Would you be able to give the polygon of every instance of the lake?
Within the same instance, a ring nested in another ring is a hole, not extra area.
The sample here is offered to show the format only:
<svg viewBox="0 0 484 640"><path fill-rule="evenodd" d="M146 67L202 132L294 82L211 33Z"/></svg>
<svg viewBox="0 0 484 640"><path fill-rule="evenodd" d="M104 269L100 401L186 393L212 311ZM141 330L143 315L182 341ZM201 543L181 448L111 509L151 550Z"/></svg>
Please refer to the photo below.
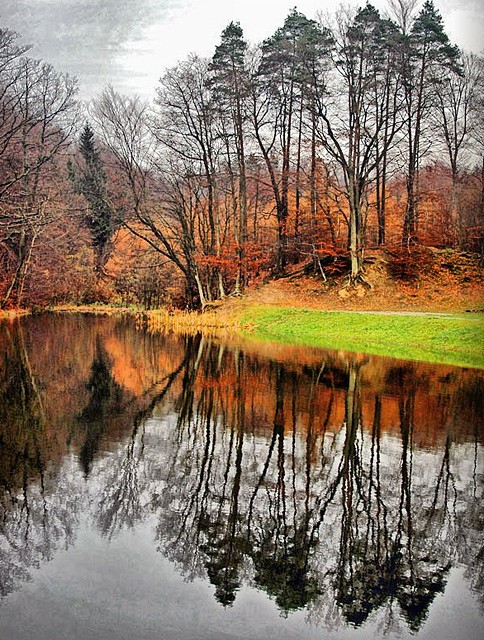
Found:
<svg viewBox="0 0 484 640"><path fill-rule="evenodd" d="M128 318L46 314L0 323L0 640L118 640L359 639L376 637L480 640L484 623L483 474L484 371L341 352L193 336L152 335Z"/></svg>

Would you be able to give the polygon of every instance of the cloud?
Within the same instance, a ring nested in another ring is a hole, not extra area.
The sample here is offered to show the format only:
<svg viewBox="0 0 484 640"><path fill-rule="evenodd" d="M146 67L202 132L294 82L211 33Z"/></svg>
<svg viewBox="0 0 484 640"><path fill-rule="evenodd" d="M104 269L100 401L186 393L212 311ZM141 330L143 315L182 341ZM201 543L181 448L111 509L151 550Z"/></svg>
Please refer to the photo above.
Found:
<svg viewBox="0 0 484 640"><path fill-rule="evenodd" d="M23 41L33 45L31 56L44 59L54 64L58 70L67 72L79 77L84 94L92 95L109 82L122 82L125 71L119 61L125 54L143 40L145 30L154 23L161 24L168 21L176 10L184 6L186 0L3 0L0 15L2 25L18 31L23 37Z"/></svg>

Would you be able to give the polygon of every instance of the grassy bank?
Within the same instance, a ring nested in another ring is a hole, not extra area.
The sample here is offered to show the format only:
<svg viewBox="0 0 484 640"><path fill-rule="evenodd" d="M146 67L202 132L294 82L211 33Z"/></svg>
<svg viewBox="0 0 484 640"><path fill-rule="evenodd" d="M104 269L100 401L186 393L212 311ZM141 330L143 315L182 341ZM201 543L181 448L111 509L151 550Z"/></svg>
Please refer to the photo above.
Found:
<svg viewBox="0 0 484 640"><path fill-rule="evenodd" d="M369 353L406 359L484 368L484 318L483 314L456 315L409 315L333 312L266 306L246 308L241 321L253 339Z"/></svg>

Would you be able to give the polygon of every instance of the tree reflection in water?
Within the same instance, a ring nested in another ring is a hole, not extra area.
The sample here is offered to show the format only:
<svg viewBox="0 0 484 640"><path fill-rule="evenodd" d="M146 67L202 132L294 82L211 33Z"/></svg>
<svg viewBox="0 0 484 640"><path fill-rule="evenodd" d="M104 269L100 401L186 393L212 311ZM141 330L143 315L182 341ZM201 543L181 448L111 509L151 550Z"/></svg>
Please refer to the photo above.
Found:
<svg viewBox="0 0 484 640"><path fill-rule="evenodd" d="M0 381L0 458L1 470L0 571L2 594L8 593L29 576L31 570L73 542L79 521L85 516L107 539L151 516L156 518L155 545L188 578L208 578L221 605L232 606L243 583L254 585L272 597L283 614L305 608L311 621L330 627L346 624L359 627L378 609L391 630L403 618L412 632L420 629L437 594L444 591L451 566L465 564L470 585L482 596L483 583L479 469L483 395L482 372L398 362L370 357L313 351L298 365L295 357L262 358L249 348L231 347L197 336L178 339L144 334L125 324L106 319L78 324L86 353L65 350L72 327L55 326L61 343L59 353L40 347L32 327L26 341L23 326L4 326L0 340L5 352Z"/></svg>
<svg viewBox="0 0 484 640"><path fill-rule="evenodd" d="M113 377L109 357L105 350L99 334L96 338L96 347L95 356L91 366L91 374L86 386L89 393L89 401L78 417L79 422L85 430L85 440L79 452L79 459L85 475L89 474L94 457L99 448L100 442L109 421L121 411L122 388Z"/></svg>
<svg viewBox="0 0 484 640"><path fill-rule="evenodd" d="M390 398L383 389L373 395L373 417L370 425L364 422L362 402L365 391L360 374L369 362L349 359L343 367L306 368L302 375L276 362L262 364L239 352L230 364L217 346L205 346L205 357L195 356L178 401L182 409L173 442L165 441L169 464L163 502L154 506L160 517L157 533L160 549L190 577L207 575L216 588L215 596L224 606L232 604L244 579L252 581L274 598L282 613L308 606L315 618L331 618L333 597L345 622L359 627L373 612L386 604L389 625L396 603L412 631L420 628L437 593L444 591L446 578L465 534L462 528L463 495L476 483L472 476L457 485L452 467L462 463L462 445L452 446L452 417L460 409L453 392L439 397L440 413L426 418L444 441L430 452L415 444L416 398L422 392L415 365L403 364L386 374L398 392ZM382 413L390 399L398 409L396 424L382 426ZM265 390L263 407L255 403L257 380ZM344 399L344 421L337 423L338 405ZM478 564L477 548L471 559ZM206 370L198 371L201 359ZM272 407L272 421L266 413ZM315 421L316 410L323 412Z"/></svg>
<svg viewBox="0 0 484 640"><path fill-rule="evenodd" d="M52 492L49 483L48 470L52 466L50 446L46 446L47 417L41 386L34 373L21 326L3 326L3 361L0 366L0 514L0 595L6 595L30 577L30 569L52 558L62 538L67 546L73 540L76 515L75 505L77 489L63 498L60 493Z"/></svg>

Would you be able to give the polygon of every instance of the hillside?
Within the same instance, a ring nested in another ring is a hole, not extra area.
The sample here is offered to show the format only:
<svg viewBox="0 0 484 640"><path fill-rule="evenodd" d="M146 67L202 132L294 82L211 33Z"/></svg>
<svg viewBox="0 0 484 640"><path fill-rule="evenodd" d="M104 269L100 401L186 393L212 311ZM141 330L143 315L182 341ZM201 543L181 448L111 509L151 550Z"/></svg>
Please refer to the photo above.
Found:
<svg viewBox="0 0 484 640"><path fill-rule="evenodd" d="M365 265L365 276L370 286L360 285L354 290L347 289L345 276L328 277L325 283L320 275L307 275L307 265L298 265L289 270L286 276L249 288L240 303L272 304L302 308L329 310L419 312L484 311L484 269L479 263L479 255L445 249L428 249L420 267L407 278L395 277L395 272L400 267L389 252L378 250L367 253Z"/></svg>

